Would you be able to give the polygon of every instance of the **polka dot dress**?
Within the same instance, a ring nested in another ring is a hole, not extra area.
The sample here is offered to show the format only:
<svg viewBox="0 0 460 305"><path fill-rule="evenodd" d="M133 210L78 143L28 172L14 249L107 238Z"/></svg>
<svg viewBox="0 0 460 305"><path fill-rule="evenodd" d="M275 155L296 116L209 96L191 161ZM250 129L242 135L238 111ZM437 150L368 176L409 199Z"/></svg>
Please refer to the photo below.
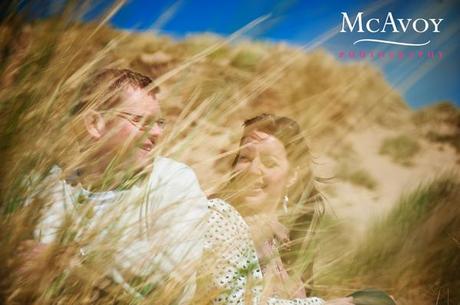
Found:
<svg viewBox="0 0 460 305"><path fill-rule="evenodd" d="M213 199L209 201L208 207L210 212L208 223L208 229L205 235L205 250L208 255L213 258L213 264L210 271L214 288L217 288L220 293L213 301L213 304L226 304L230 305L237 304L245 304L260 305L262 296L263 286L263 276L248 226L242 217L231 205L220 199ZM267 303L270 305L317 305L324 304L324 300L314 297L308 298L288 300L275 298L268 298Z"/></svg>

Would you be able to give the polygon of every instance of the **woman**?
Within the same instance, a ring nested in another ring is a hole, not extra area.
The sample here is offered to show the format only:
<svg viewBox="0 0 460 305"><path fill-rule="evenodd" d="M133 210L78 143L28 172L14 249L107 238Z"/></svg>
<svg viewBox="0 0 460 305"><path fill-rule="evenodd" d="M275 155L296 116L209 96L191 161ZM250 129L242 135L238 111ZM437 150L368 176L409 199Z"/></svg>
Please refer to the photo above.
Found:
<svg viewBox="0 0 460 305"><path fill-rule="evenodd" d="M233 176L230 182L218 195L219 199L212 199L209 204L211 215L209 222L210 228L206 236L206 247L211 256L217 259L213 274L214 284L223 291L215 299L215 303L230 304L246 304L249 299L255 304L325 304L320 298L306 298L302 280L308 268L304 267L305 255L299 261L295 255L279 255L278 248L284 249L287 254L298 251L299 256L305 253L314 225L322 211L318 193L313 186L308 146L301 134L298 124L293 120L268 114L263 114L244 122L244 134L240 142L240 149L233 163ZM327 302L326 304L352 304L350 297ZM262 278L273 285L262 286ZM299 233L303 235L301 239L293 241ZM296 272L290 272L291 267L296 266ZM293 227L290 232L286 227Z"/></svg>

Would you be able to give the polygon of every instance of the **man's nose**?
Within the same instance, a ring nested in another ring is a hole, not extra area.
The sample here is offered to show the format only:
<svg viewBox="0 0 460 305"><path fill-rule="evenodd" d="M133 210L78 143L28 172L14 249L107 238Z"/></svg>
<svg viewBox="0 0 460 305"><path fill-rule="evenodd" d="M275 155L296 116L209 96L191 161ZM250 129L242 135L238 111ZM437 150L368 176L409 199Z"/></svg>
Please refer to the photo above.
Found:
<svg viewBox="0 0 460 305"><path fill-rule="evenodd" d="M148 135L148 137L155 140L162 136L163 132L163 127L162 127L157 123L155 123L153 127L149 130Z"/></svg>

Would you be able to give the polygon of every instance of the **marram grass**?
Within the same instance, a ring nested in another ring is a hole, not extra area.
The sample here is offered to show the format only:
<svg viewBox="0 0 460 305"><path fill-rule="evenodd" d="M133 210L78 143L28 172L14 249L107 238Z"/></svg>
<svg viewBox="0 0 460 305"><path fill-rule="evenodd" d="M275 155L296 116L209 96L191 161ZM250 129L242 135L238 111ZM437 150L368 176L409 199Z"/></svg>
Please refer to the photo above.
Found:
<svg viewBox="0 0 460 305"><path fill-rule="evenodd" d="M21 274L18 248L23 240L30 240L39 217L51 199L48 193L51 187L47 178L53 165L65 163L69 169L78 167L85 156L78 151L75 127L79 118L69 115L84 82L96 70L103 67L128 67L153 77L164 90L163 108L171 123L160 149L164 154L191 164L196 170L204 189L210 194L228 180L229 162L238 142L242 120L262 112L270 112L291 117L297 120L315 145L331 150L348 132L373 124L396 127L404 123L399 114L410 112L400 95L387 84L380 72L368 64L343 65L321 49L310 52L284 45L239 40L240 36L225 38L201 35L178 41L164 36L119 32L105 26L104 22L85 24L68 21L72 10L50 20L26 22L18 15L13 13L2 21L0 28L0 126L0 191L1 205L0 290L1 304L102 304L130 304L173 304L185 285L185 281L168 279L160 287L152 287L135 278L131 282L138 293L149 298L141 298L106 280L112 261L113 248L122 233L113 233L110 238L99 242L97 250L82 265L72 231L80 225L69 221L62 224L60 239L35 260L29 262L33 271L28 277ZM402 198L390 214L373 228L359 245L343 243L339 252L345 255L326 268L320 267L309 283L320 296L343 296L345 292L370 286L388 289L401 304L455 304L459 299L458 293L459 245L458 181L454 178L449 177L438 179ZM218 292L197 290L196 302L203 305ZM311 261L313 256L326 255L309 247L299 256ZM93 236L90 231L83 242L90 243ZM207 274L203 274L197 281L205 283ZM111 183L110 170L104 179ZM198 266L184 266L191 271Z"/></svg>

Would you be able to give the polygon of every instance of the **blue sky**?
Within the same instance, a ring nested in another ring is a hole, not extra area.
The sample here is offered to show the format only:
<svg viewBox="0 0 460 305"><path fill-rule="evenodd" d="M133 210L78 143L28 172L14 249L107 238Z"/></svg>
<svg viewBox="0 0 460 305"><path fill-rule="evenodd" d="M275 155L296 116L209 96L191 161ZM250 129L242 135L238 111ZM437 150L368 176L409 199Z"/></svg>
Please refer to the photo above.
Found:
<svg viewBox="0 0 460 305"><path fill-rule="evenodd" d="M387 80L398 89L410 105L416 108L442 100L449 100L460 106L460 75L459 71L460 55L460 42L458 38L460 30L460 3L456 0L383 1L357 0L353 1L337 0L286 0L282 1L270 0L242 0L222 1L200 0L130 0L111 18L111 23L114 27L139 31L148 31L153 29L161 33L171 35L179 38L191 33L212 32L222 35L227 35L239 29L257 17L270 14L270 18L246 35L254 39L286 42L295 45L306 45L330 30L334 34L320 45L328 50L338 58L339 51L374 51L397 52L401 51L407 54L412 51L442 51L443 59L420 59L390 60L376 59L372 61L382 69ZM385 33L339 33L339 28L342 22L341 12L347 12L350 17L354 17L359 10L364 12L363 20L373 17L382 19L382 25L389 10L393 13L394 18L443 18L440 28L440 33L431 33L418 34L413 31L397 34ZM363 38L372 38L412 42L423 42L430 40L430 44L419 47L399 46L365 42L353 46L354 41ZM112 0L101 0L86 17L88 21L98 15L114 1ZM63 0L54 0L53 5ZM351 59L343 58L339 60L347 61Z"/></svg>

